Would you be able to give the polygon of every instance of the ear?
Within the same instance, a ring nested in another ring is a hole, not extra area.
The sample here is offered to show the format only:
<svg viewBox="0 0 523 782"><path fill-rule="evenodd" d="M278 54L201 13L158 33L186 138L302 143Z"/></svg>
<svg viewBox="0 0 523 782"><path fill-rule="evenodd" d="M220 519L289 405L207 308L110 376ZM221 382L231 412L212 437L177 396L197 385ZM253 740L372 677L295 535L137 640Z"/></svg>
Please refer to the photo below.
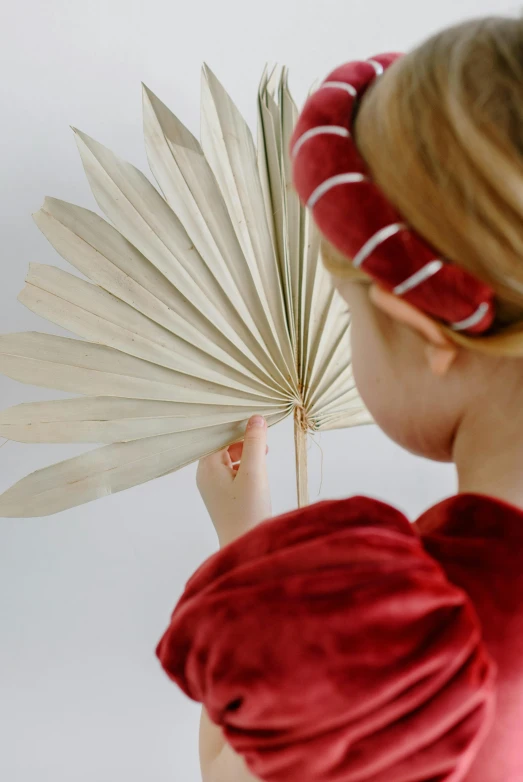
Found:
<svg viewBox="0 0 523 782"><path fill-rule="evenodd" d="M372 284L369 293L370 298L374 305L397 321L415 330L425 341L425 354L431 370L436 376L445 376L458 354L458 347L445 335L440 327L436 322L409 303L382 288L376 284Z"/></svg>

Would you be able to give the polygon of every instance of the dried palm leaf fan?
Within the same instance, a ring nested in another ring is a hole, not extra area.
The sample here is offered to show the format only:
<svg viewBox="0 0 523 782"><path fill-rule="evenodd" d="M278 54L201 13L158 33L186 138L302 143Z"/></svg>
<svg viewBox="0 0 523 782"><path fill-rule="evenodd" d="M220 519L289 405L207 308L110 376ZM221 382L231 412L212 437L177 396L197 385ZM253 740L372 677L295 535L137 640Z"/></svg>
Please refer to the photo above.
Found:
<svg viewBox="0 0 523 782"><path fill-rule="evenodd" d="M47 265L32 264L19 300L35 313L83 338L75 339L34 332L0 335L0 371L19 381L83 395L67 399L15 405L0 414L0 434L8 439L26 442L106 444L84 454L33 472L0 495L0 515L11 517L45 516L168 474L242 438L248 418L256 412L265 415L270 426L294 413L299 505L308 503L305 433L369 423L355 387L350 367L349 316L319 258L319 234L292 187L288 147L298 112L288 89L286 69L264 70L258 94L258 144L256 149L248 126L215 75L204 65L202 77L201 144L163 103L143 84L144 133L149 164L162 194L137 169L85 134L73 128L87 177L97 203L112 225L90 210L50 197L34 215L37 225L62 257L88 280Z"/></svg>

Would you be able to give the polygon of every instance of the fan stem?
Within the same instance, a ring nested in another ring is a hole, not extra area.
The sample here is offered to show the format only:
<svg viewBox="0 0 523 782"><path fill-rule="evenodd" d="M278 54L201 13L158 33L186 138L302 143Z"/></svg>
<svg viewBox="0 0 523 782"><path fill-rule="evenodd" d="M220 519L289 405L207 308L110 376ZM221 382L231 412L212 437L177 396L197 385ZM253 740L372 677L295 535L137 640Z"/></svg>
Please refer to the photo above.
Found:
<svg viewBox="0 0 523 782"><path fill-rule="evenodd" d="M304 425L304 412L303 407L296 405L294 412L294 437L296 461L297 495L298 507L302 507L309 504L308 480L307 459L307 436L306 429Z"/></svg>

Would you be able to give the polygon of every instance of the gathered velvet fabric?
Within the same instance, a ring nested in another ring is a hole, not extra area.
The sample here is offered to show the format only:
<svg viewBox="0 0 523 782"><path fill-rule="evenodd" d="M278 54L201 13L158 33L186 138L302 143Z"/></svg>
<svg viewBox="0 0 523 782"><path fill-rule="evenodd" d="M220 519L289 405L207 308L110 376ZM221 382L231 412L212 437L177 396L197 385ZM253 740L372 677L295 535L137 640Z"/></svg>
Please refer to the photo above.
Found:
<svg viewBox="0 0 523 782"><path fill-rule="evenodd" d="M189 580L156 651L165 672L191 698L204 704L212 721L221 726L225 738L257 777L268 782L522 782L523 752L518 736L523 720L523 511L494 499L478 495L459 495L434 506L412 526L403 514L384 503L364 497L319 502L261 523L204 562Z"/></svg>

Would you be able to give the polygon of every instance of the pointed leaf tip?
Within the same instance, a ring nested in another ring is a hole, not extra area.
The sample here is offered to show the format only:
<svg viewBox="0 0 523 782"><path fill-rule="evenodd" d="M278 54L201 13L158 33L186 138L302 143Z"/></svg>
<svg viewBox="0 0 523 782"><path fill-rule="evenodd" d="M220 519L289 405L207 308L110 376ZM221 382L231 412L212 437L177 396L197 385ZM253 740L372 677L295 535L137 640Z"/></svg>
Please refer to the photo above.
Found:
<svg viewBox="0 0 523 782"><path fill-rule="evenodd" d="M143 82L141 82L142 88L142 98L148 98L151 103L152 103L155 98L156 100L156 96L154 92Z"/></svg>
<svg viewBox="0 0 523 782"><path fill-rule="evenodd" d="M32 218L34 219L36 215L40 213L41 211L45 209L47 203L50 197L45 195L42 204L39 209L31 213Z"/></svg>
<svg viewBox="0 0 523 782"><path fill-rule="evenodd" d="M202 69L202 75L204 75L208 80L209 76L210 76L214 78L214 79L218 81L218 80L215 74L210 67L206 62L203 62Z"/></svg>

